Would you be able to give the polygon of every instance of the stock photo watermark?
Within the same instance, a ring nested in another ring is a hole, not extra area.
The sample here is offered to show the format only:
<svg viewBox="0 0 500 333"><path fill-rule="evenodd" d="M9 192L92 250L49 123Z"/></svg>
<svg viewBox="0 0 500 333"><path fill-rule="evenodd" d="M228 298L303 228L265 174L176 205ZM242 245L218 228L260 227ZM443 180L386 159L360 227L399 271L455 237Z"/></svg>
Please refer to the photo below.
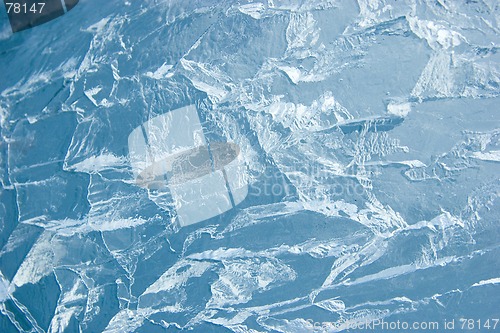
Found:
<svg viewBox="0 0 500 333"><path fill-rule="evenodd" d="M315 333L324 332L340 332L345 330L362 331L422 331L448 331L452 332L461 331L500 331L499 318L473 319L475 318L459 318L455 319L445 319L441 321L414 321L390 320L380 319L360 321L339 320L335 322L316 322L307 320L311 327L311 332Z"/></svg>
<svg viewBox="0 0 500 333"><path fill-rule="evenodd" d="M136 185L150 191L152 200L160 207L170 208L173 201L177 218L181 226L191 225L217 216L231 210L248 197L273 197L279 199L296 195L305 195L311 198L326 199L336 201L346 197L358 198L368 195L367 191L371 189L371 175L379 173L377 167L351 165L346 167L340 163L328 166L315 162L307 163L292 163L271 168L253 178L248 175L250 167L237 143L228 141L217 142L208 140L205 135L205 129L195 105L189 105L149 119L132 130L128 138L129 158L132 168Z"/></svg>

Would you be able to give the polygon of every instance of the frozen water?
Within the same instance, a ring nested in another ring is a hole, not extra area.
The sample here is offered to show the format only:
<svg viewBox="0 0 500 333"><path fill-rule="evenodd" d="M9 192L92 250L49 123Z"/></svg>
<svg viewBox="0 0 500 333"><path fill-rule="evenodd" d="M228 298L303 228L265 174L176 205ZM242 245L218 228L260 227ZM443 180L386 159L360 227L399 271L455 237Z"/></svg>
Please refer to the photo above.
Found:
<svg viewBox="0 0 500 333"><path fill-rule="evenodd" d="M500 5L494 0L464 1L365 0L181 1L174 0L114 1L81 0L75 8L47 23L13 34L4 7L0 11L0 332L334 332L369 323L438 323L442 332L445 322L474 319L474 331L488 331L484 324L499 318L500 258L499 238L500 152L500 30ZM143 186L142 180L161 175L162 186ZM170 174L179 167L187 173ZM371 331L387 331L379 325Z"/></svg>

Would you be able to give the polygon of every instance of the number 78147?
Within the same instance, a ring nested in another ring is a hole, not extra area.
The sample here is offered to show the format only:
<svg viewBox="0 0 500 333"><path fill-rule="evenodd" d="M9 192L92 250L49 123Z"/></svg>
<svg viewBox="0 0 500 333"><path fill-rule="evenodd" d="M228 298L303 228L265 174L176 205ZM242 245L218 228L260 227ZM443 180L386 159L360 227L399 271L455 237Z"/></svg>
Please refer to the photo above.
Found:
<svg viewBox="0 0 500 333"><path fill-rule="evenodd" d="M7 12L9 14L13 13L16 14L22 14L20 13L26 14L31 12L32 13L37 14L35 13L39 13L41 14L45 5L45 3L44 2L34 3L30 6L29 7L26 3L20 4L22 3L14 2L12 3L6 2Z"/></svg>

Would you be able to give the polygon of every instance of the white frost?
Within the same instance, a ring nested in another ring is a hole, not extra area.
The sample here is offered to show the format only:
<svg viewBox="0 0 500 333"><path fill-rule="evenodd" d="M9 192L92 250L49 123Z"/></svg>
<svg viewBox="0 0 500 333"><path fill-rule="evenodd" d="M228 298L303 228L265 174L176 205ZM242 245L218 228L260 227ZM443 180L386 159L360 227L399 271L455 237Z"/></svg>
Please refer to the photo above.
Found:
<svg viewBox="0 0 500 333"><path fill-rule="evenodd" d="M430 47L434 49L447 49L455 47L461 44L461 41L465 39L461 34L448 28L441 24L436 23L432 21L420 20L414 17L407 17L411 30L419 37L426 40Z"/></svg>
<svg viewBox="0 0 500 333"><path fill-rule="evenodd" d="M474 152L472 155L473 158L481 160L488 161L500 162L500 150L493 150L495 151L483 152Z"/></svg>
<svg viewBox="0 0 500 333"><path fill-rule="evenodd" d="M145 75L148 77L158 80L165 78L169 78L173 76L173 73L169 71L174 67L171 65L167 65L169 64L165 63L157 69L154 73L149 71Z"/></svg>
<svg viewBox="0 0 500 333"><path fill-rule="evenodd" d="M265 12L265 8L264 4L260 3L249 3L251 4L242 5L238 8L240 12L250 16L255 19L259 19L262 17L264 10Z"/></svg>
<svg viewBox="0 0 500 333"><path fill-rule="evenodd" d="M491 278L493 279L483 280L479 281L481 282L475 283L471 286L473 287L482 286L484 285L493 284L500 284L500 278Z"/></svg>
<svg viewBox="0 0 500 333"><path fill-rule="evenodd" d="M411 111L411 103L389 103L387 106L387 110L389 114L395 115L397 116L404 117L408 115Z"/></svg>
<svg viewBox="0 0 500 333"><path fill-rule="evenodd" d="M80 172L89 173L96 173L103 170L126 165L128 163L124 157L118 157L112 154L102 154L97 156L92 156L88 158L83 161L76 164L72 167L75 171Z"/></svg>

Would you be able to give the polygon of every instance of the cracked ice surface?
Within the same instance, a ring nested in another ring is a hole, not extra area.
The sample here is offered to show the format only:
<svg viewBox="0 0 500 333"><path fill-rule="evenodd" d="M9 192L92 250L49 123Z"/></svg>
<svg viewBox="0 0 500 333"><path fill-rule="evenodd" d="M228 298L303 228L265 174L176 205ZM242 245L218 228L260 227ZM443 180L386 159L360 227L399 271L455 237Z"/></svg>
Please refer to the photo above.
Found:
<svg viewBox="0 0 500 333"><path fill-rule="evenodd" d="M50 23L12 35L3 8L0 14L0 182L0 332L236 332L240 333L342 331L341 323L361 323L378 319L407 321L498 318L500 273L499 225L500 165L500 82L499 33L500 5L494 0L464 1L329 0L241 2L233 1L81 1L72 11ZM136 186L127 144L130 133L150 119L191 104L196 105L208 143L224 140L238 144L250 179L249 196L234 209L204 222L179 228L173 199L168 194Z"/></svg>

